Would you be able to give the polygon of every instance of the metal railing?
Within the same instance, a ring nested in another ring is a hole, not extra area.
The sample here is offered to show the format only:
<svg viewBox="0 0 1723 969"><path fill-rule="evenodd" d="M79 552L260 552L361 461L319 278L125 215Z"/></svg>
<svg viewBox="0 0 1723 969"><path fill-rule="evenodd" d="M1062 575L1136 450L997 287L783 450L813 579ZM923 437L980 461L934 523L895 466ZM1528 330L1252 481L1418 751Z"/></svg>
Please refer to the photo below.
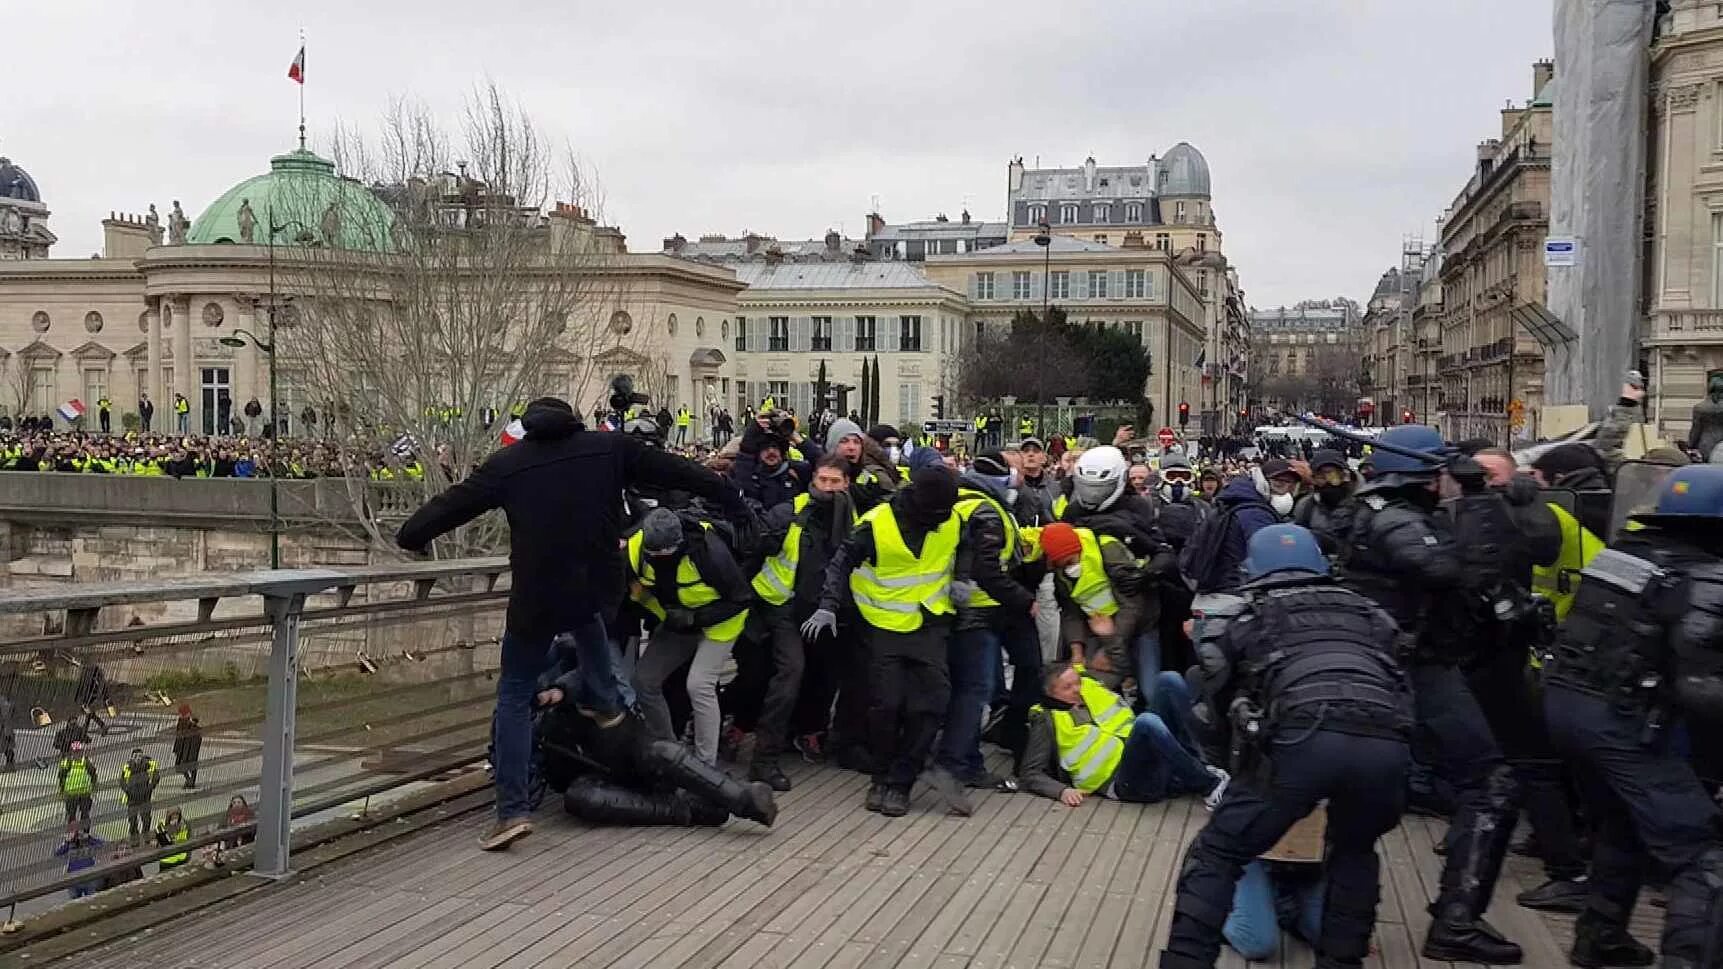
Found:
<svg viewBox="0 0 1723 969"><path fill-rule="evenodd" d="M0 678L0 695L10 702L15 751L0 779L0 907L29 914L61 890L76 896L137 877L145 865L209 847L213 851L254 841L254 871L267 877L287 874L292 825L313 822L345 805L412 789L484 758L506 595L507 560L489 558L344 569L277 570L144 582L60 585L0 592ZM135 749L156 764L158 783L121 781ZM88 794L61 779L77 753L95 770ZM186 832L162 822L173 807L182 813Z"/></svg>

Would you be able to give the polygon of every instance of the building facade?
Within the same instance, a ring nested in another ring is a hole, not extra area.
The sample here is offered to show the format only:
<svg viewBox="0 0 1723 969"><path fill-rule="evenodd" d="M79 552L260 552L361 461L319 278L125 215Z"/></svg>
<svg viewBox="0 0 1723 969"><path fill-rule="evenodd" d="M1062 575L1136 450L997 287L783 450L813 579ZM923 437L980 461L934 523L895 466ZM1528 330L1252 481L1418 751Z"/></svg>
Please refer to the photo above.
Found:
<svg viewBox="0 0 1723 969"><path fill-rule="evenodd" d="M844 415L859 408L863 368L879 361L879 418L885 423L916 429L934 414L936 397L944 397L956 410L957 375L970 307L960 292L937 284L909 263L867 261L858 253L845 263L801 264L786 262L744 263L731 267L746 289L740 292L732 345L735 361L733 390L728 398L736 413L769 397L805 416L818 408L814 390L822 363L833 394L830 405Z"/></svg>
<svg viewBox="0 0 1723 969"><path fill-rule="evenodd" d="M1365 346L1359 306L1343 297L1330 300L1307 300L1290 307L1250 310L1251 345L1252 413L1317 411L1338 418L1350 418L1356 408L1364 374Z"/></svg>
<svg viewBox="0 0 1723 969"><path fill-rule="evenodd" d="M45 259L56 238L47 227L49 211L42 202L40 192L34 180L23 168L12 163L10 159L0 155L0 260Z"/></svg>
<svg viewBox="0 0 1723 969"><path fill-rule="evenodd" d="M933 219L896 225L888 225L877 211L867 215L868 234L866 245L870 258L881 260L899 260L917 262L934 255L959 255L1004 244L1009 240L1009 227L1004 223L973 220L966 208L955 222L940 214Z"/></svg>
<svg viewBox="0 0 1723 969"><path fill-rule="evenodd" d="M302 149L273 158L270 171L239 183L193 222L170 214L166 243L153 207L146 217L116 215L105 221L102 258L49 259L43 244L30 259L0 260L0 413L50 417L61 404L77 398L93 415L98 399L111 398L116 431L136 416L143 393L156 404L155 431L169 429L174 394L186 396L193 433L215 431L217 400L226 395L235 414L253 397L268 408L269 357L250 340L237 349L221 342L240 331L267 335L272 275L278 301L292 298L282 287L292 276L291 250L277 246L277 273L271 273L271 246L254 242L257 224L242 225L241 201L260 212L287 181L301 194L307 181L350 189L327 162ZM605 379L585 379L594 371L629 374L671 406L721 401L730 369L726 344L742 285L729 270L655 254L627 254L616 231L595 226L577 210L560 209L545 216L554 229L587 232L606 255L592 262L591 315L607 322L602 335L577 351L551 346L547 393L562 393L586 413L606 397ZM308 400L303 381L286 366L278 375L280 418L291 431ZM285 358L292 355L292 330L285 324L275 331Z"/></svg>
<svg viewBox="0 0 1723 969"><path fill-rule="evenodd" d="M1032 241L1015 242L967 254L929 257L924 264L927 276L941 286L966 295L969 304L968 327L975 334L1008 328L1013 316L1023 310L1039 313L1044 303L1061 307L1072 324L1120 329L1141 340L1151 355L1152 371L1145 393L1159 422L1167 423L1179 403L1189 403L1195 415L1201 403L1205 302L1173 254L1135 241L1118 247L1056 234L1046 248Z"/></svg>
<svg viewBox="0 0 1723 969"><path fill-rule="evenodd" d="M1651 54L1651 107L1647 161L1649 174L1645 219L1646 243L1643 278L1645 313L1640 330L1650 391L1646 406L1657 431L1667 439L1686 439L1693 406L1706 396L1707 375L1723 369L1723 11L1714 3L1673 0L1659 23Z"/></svg>
<svg viewBox="0 0 1723 969"><path fill-rule="evenodd" d="M1548 233L1554 63L1542 60L1532 65L1532 99L1500 110L1500 136L1479 144L1474 172L1444 214L1440 226L1442 303L1441 332L1442 352L1436 365L1440 386L1440 430L1451 439L1483 437L1505 445L1518 438L1536 438L1543 399L1544 349L1516 319L1529 306L1540 306L1547 300L1542 245Z"/></svg>
<svg viewBox="0 0 1723 969"><path fill-rule="evenodd" d="M1366 422L1385 426L1405 422L1433 423L1435 346L1439 346L1439 328L1431 330L1423 300L1431 273L1429 268L1434 253L1417 240L1404 243L1400 264L1385 271L1367 303L1361 325L1363 352L1364 393L1368 400Z"/></svg>

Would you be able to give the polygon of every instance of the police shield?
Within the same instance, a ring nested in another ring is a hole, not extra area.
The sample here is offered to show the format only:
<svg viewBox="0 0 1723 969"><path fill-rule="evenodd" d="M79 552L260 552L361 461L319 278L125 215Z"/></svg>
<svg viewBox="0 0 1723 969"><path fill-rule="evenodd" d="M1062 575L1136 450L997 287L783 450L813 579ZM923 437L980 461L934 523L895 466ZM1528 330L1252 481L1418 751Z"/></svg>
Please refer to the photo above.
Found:
<svg viewBox="0 0 1723 969"><path fill-rule="evenodd" d="M1615 487L1610 516L1610 534L1606 540L1613 541L1619 534L1631 515L1652 510L1655 505L1664 480L1674 468L1670 466L1639 461L1630 461L1622 464L1616 472Z"/></svg>
<svg viewBox="0 0 1723 969"><path fill-rule="evenodd" d="M1559 488L1545 488L1540 491L1541 498L1549 504L1559 507L1569 515L1578 518L1579 498L1577 493L1571 489Z"/></svg>

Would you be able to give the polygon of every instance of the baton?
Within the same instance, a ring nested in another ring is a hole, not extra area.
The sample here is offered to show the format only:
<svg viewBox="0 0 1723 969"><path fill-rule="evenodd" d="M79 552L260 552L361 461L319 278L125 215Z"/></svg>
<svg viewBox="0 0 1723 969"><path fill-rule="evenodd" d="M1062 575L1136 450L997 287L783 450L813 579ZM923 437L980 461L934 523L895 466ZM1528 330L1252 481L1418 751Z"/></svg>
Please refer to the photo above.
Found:
<svg viewBox="0 0 1723 969"><path fill-rule="evenodd" d="M1415 450L1384 442L1349 430L1309 414L1294 415L1296 420L1308 426L1313 427L1340 438L1378 450L1421 461L1437 468L1447 466L1448 457Z"/></svg>

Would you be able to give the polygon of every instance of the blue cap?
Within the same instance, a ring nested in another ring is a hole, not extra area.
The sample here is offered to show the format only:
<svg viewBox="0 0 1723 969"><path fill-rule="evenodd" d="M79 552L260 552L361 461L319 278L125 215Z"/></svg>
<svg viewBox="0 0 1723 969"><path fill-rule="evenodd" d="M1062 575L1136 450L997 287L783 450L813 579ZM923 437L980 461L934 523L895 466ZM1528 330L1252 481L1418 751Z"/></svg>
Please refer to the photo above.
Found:
<svg viewBox="0 0 1723 969"><path fill-rule="evenodd" d="M1293 524L1278 524L1261 528L1252 535L1248 543L1244 568L1247 580L1255 580L1272 573L1294 571L1325 575L1329 574L1329 564L1312 533L1304 527Z"/></svg>

